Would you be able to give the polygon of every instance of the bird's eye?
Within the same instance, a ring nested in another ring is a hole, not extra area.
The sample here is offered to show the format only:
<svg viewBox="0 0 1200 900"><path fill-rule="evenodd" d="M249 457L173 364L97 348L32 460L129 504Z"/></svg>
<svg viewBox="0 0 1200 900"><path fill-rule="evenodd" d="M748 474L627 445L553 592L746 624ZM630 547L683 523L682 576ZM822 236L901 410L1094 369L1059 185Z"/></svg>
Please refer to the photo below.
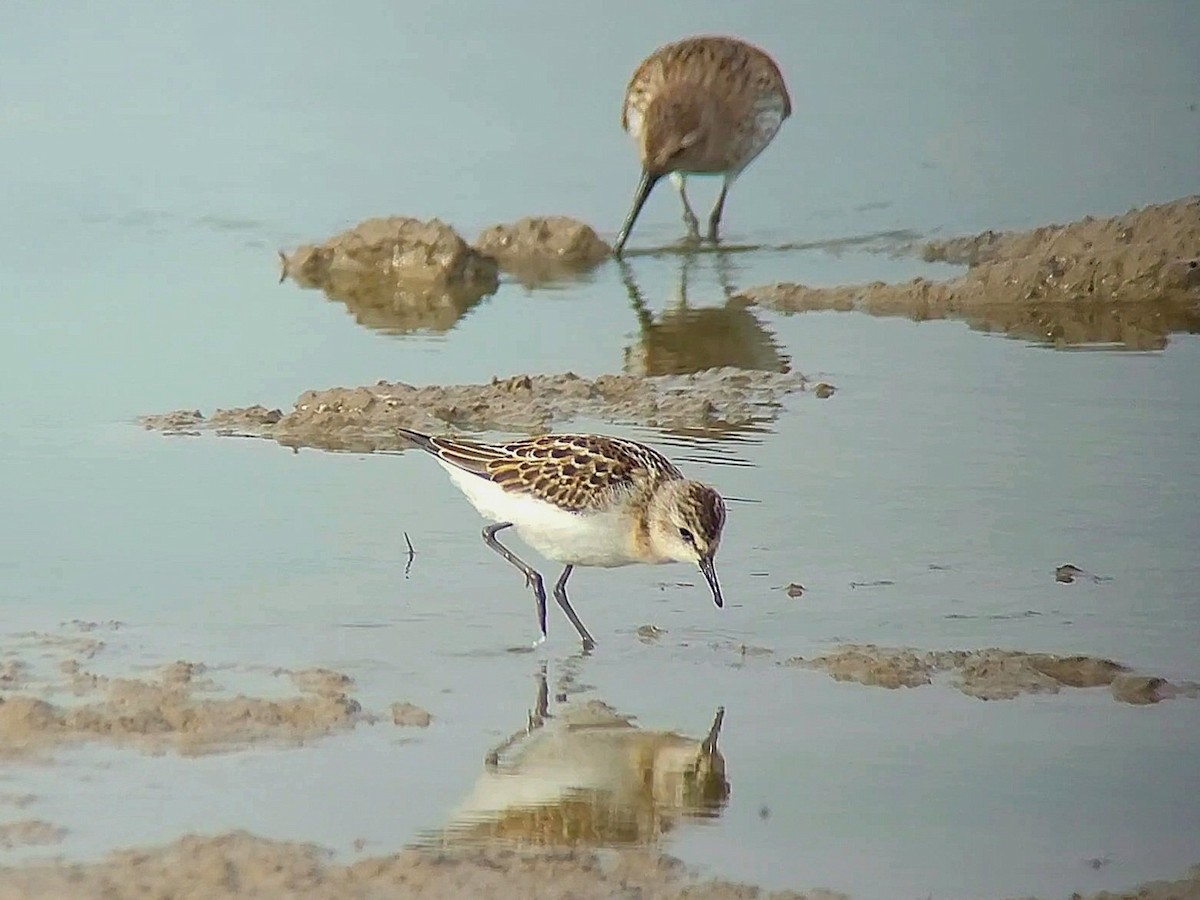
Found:
<svg viewBox="0 0 1200 900"><path fill-rule="evenodd" d="M694 543L694 535L689 529L682 527L679 530L680 537L687 543Z"/></svg>

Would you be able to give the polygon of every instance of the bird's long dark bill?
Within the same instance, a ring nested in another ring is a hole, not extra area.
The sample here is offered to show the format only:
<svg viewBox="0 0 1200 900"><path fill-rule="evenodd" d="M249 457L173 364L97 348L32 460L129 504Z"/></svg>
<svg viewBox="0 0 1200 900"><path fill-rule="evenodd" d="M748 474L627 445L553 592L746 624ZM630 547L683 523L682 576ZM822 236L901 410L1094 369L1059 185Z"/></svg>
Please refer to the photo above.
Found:
<svg viewBox="0 0 1200 900"><path fill-rule="evenodd" d="M614 247L614 251L619 254L622 250L637 218L645 202L654 186L661 176L652 174L644 169L642 175L635 192L632 207L617 237Z"/></svg>
<svg viewBox="0 0 1200 900"><path fill-rule="evenodd" d="M700 560L699 565L700 569L705 577L713 593L713 598L714 602L717 607L723 607L723 598L715 570L713 557L705 557Z"/></svg>

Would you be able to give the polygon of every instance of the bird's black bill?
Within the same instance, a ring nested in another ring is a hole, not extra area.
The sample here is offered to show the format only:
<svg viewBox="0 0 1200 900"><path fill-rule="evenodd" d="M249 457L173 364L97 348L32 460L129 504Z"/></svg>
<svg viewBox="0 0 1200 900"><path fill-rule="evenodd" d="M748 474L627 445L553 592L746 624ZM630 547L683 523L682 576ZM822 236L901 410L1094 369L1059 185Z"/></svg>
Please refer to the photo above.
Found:
<svg viewBox="0 0 1200 900"><path fill-rule="evenodd" d="M661 176L652 174L644 169L642 175L635 192L632 207L617 237L614 247L614 252L620 255L636 220L645 202L654 186Z"/></svg>
<svg viewBox="0 0 1200 900"><path fill-rule="evenodd" d="M699 565L700 569L705 577L713 593L713 598L715 605L719 608L723 607L723 598L715 570L713 558L709 556L701 559Z"/></svg>

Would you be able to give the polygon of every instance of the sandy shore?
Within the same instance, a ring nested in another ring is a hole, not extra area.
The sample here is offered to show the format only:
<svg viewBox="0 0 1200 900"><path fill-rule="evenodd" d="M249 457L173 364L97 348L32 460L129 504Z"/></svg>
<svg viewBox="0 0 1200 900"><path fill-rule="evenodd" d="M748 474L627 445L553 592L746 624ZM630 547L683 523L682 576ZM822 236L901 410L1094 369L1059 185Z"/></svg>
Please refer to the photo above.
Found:
<svg viewBox="0 0 1200 900"><path fill-rule="evenodd" d="M833 900L846 895L823 890L767 892L745 884L697 879L672 857L654 852L562 850L543 852L476 850L445 852L413 850L342 865L331 861L329 852L310 844L269 841L241 831L213 837L188 836L166 846L116 852L96 864L65 865L56 863L0 868L0 900L37 897L108 898L294 898L298 900L338 900L415 897L438 898L485 897L557 900L622 897L703 900ZM1148 882L1126 892L1100 892L1091 900L1193 900L1200 897L1200 867L1177 880Z"/></svg>
<svg viewBox="0 0 1200 900"><path fill-rule="evenodd" d="M858 310L876 315L962 319L974 327L1057 344L1113 343L1132 348L1161 348L1175 331L1200 331L1200 196L1104 219L933 242L924 247L925 258L967 265L967 272L952 280L819 288L783 283L743 291L740 310L757 305L781 311ZM840 896L823 891L766 893L753 886L701 879L671 857L652 849L604 849L529 840L516 850L470 844L414 848L342 864L328 849L235 831L219 835L190 835L165 845L117 851L94 863L41 862L0 868L0 897L397 897L401 896L787 898ZM27 634L0 650L0 761L9 766L50 765L58 749L85 741L116 744L144 752L193 756L274 744L295 746L364 725L401 728L429 725L431 713L403 698L374 711L360 706L350 677L327 669L273 671L285 696L234 695L202 661L171 660L141 677L99 675L90 663L103 650L105 625L77 623L60 634ZM267 438L288 445L363 452L403 449L392 428L541 431L580 416L682 430L737 431L773 419L786 396L834 397L834 386L811 381L772 359L773 372L726 368L685 375L623 374L587 379L569 373L498 378L486 384L416 386L394 383L307 391L289 412L257 406L145 416L143 426L173 434L216 433ZM1006 650L928 650L844 644L817 658L790 657L780 664L822 671L834 678L882 688L918 687L941 681L981 701L1090 688L1107 689L1116 701L1138 705L1197 695L1200 687L1131 670L1115 660ZM63 839L65 824L27 815L33 796L16 791L0 796L10 820L0 827L0 847L52 846ZM637 730L615 722L623 759L660 751L719 759L714 748L720 713L709 740ZM1127 893L1094 896L1154 900L1200 897L1200 868L1175 881L1151 882ZM311 247L290 263L293 278L317 257ZM453 242L439 231L429 241ZM487 287L462 302L476 303ZM724 802L718 790L705 802ZM447 327L462 310L444 316Z"/></svg>

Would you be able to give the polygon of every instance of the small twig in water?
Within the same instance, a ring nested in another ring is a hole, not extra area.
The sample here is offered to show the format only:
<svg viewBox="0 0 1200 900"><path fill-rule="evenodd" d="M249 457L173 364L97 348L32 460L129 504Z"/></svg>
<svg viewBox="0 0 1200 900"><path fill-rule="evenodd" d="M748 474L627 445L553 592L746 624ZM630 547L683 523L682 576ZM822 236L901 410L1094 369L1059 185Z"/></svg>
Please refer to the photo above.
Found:
<svg viewBox="0 0 1200 900"><path fill-rule="evenodd" d="M405 572L405 577L408 578L415 556L415 550L406 530L403 534L408 550L408 554Z"/></svg>

